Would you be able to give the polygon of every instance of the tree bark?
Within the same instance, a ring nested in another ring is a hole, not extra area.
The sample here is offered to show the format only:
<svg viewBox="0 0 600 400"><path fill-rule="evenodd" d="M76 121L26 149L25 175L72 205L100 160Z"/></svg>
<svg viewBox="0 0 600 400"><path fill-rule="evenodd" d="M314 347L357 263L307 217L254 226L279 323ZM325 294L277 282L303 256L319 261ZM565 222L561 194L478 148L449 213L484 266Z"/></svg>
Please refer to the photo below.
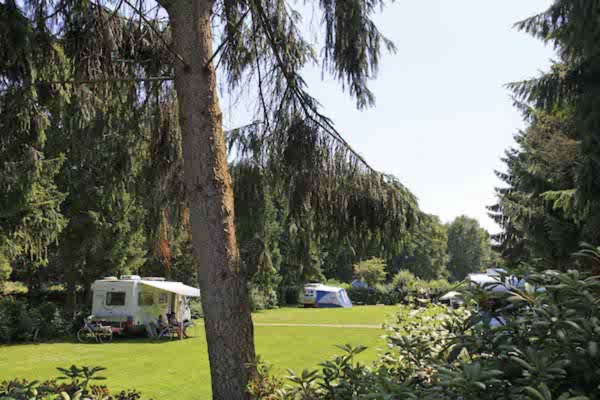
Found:
<svg viewBox="0 0 600 400"><path fill-rule="evenodd" d="M66 290L65 307L65 313L69 316L73 316L77 309L77 300L76 287L77 277L75 273L71 271L67 271L65 275Z"/></svg>
<svg viewBox="0 0 600 400"><path fill-rule="evenodd" d="M253 370L246 364L255 360L253 328L248 299L248 290L245 276L242 270L235 236L233 194L231 178L228 171L226 149L222 124L222 116L217 97L215 69L212 62L206 65L212 54L212 36L210 19L212 14L213 0L159 0L169 14L174 50L185 62L176 61L175 80L183 142L184 180L188 194L193 245L198 264L198 273L211 372L213 399L233 400L246 398L246 385Z"/></svg>

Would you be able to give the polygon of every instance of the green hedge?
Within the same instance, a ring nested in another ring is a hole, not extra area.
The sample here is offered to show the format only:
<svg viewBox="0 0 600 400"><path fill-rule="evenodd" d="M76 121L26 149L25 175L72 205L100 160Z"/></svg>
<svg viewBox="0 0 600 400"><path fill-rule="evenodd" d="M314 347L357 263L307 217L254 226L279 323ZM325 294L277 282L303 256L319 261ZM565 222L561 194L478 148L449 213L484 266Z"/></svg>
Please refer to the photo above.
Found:
<svg viewBox="0 0 600 400"><path fill-rule="evenodd" d="M401 302L405 299L406 293L403 292L394 288L390 288L383 286L379 286L374 288L351 288L347 289L347 293L353 304L372 305L380 304L391 305L397 304Z"/></svg>
<svg viewBox="0 0 600 400"><path fill-rule="evenodd" d="M451 285L445 280L436 280L428 281L417 278L411 273L407 271L400 271L393 279L391 284L379 285L367 288L355 288L351 287L347 289L348 294L351 300L355 304L373 305L378 304L392 305L407 302L413 299L434 299L446 293L451 289Z"/></svg>

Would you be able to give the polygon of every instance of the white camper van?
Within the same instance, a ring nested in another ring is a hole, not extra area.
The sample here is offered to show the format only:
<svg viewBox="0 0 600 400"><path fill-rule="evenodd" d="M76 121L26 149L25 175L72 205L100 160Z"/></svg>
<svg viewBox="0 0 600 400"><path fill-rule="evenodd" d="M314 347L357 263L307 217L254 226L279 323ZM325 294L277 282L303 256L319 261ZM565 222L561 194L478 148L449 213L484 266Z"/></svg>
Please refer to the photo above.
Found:
<svg viewBox="0 0 600 400"><path fill-rule="evenodd" d="M119 278L113 277L108 277L95 281L92 287L93 291L92 314L95 319L104 320L114 327L114 331L124 331L128 333L141 333L145 331L145 324L158 319L160 314L165 321L167 313L174 312L178 320L185 323L191 320L188 297L200 297L200 290L178 282L171 282L161 278L148 277L142 278L137 275L124 275Z"/></svg>

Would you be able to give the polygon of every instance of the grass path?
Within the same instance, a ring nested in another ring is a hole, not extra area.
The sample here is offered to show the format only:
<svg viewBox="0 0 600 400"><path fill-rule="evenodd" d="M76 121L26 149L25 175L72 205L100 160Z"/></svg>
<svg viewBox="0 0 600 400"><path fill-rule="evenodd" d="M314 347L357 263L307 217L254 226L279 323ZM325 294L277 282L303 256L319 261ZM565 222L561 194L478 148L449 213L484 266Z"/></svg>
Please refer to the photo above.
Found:
<svg viewBox="0 0 600 400"><path fill-rule="evenodd" d="M290 327L309 327L332 328L369 329L380 329L383 327L380 325L374 325L352 324L304 324L282 323L254 323L254 326L267 326Z"/></svg>

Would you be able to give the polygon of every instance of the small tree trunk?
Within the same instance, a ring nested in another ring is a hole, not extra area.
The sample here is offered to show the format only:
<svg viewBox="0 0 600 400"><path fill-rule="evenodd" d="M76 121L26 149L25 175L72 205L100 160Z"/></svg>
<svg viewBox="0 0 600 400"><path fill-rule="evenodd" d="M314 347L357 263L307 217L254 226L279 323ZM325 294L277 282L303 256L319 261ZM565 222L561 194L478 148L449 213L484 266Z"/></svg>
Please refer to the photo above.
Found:
<svg viewBox="0 0 600 400"><path fill-rule="evenodd" d="M188 192L193 245L198 264L198 272L211 372L213 399L233 400L246 398L246 385L252 371L245 365L255 359L253 328L248 300L248 291L245 277L241 267L235 233L232 183L227 167L227 159L221 113L216 92L216 76L213 64L206 65L212 54L212 36L210 20L213 6L213 0L161 0L160 4L167 10L170 20L174 50L186 63L176 60L175 79L183 141L184 181Z"/></svg>
<svg viewBox="0 0 600 400"><path fill-rule="evenodd" d="M76 288L77 278L76 274L71 271L68 271L65 276L66 284L65 313L69 316L73 316L77 309L77 301Z"/></svg>

